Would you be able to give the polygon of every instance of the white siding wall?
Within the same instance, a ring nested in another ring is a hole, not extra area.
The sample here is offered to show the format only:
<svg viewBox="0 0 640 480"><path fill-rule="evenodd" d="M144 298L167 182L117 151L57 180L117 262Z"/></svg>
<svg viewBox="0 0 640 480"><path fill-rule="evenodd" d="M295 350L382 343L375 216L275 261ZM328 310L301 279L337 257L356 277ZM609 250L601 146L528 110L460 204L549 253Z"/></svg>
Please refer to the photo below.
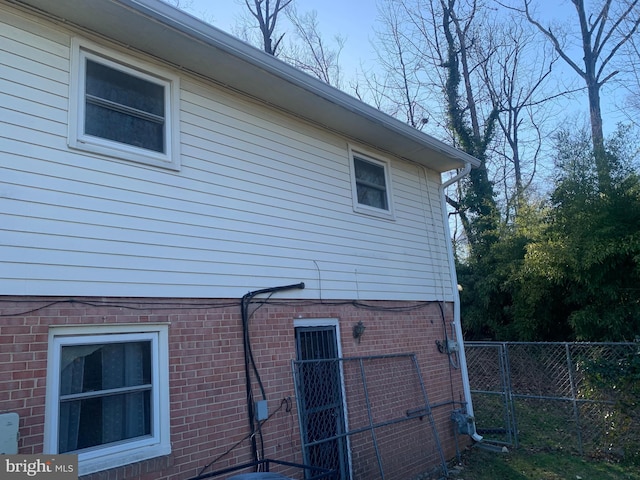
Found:
<svg viewBox="0 0 640 480"><path fill-rule="evenodd" d="M286 295L299 298L429 300L450 298L450 280L438 188L439 175L395 158L391 170L396 220L392 221L357 214L353 212L349 171L348 140L183 74L181 78L181 170L177 172L75 151L67 147L70 33L5 6L0 6L0 295L70 295L238 298L251 290L305 281L307 289Z"/></svg>

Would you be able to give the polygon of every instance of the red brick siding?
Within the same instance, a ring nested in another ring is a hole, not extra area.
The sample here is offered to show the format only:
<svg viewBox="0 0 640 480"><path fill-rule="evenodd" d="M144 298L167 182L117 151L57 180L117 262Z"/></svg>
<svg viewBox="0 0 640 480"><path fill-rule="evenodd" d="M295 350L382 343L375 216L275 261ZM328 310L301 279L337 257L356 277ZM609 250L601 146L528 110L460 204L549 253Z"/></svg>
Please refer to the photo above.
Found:
<svg viewBox="0 0 640 480"><path fill-rule="evenodd" d="M43 440L48 327L52 325L133 323L140 322L169 322L169 368L172 453L168 456L85 476L91 480L154 479L184 479L197 475L202 467L225 452L248 433L240 306L238 300L194 300L86 298L78 299L0 297L0 412L17 412L20 416L20 454L42 453ZM447 356L438 352L434 340L443 338L443 322L438 304L425 303L414 309L402 309L412 304L400 302L366 302L368 306L398 309L383 311L361 308L352 303L337 304L274 300L255 310L249 322L253 351L267 395L270 418L263 428L265 457L301 463L302 458L291 363L295 356L294 318L338 318L340 326L343 357L416 353L431 404L463 400L460 372L455 369L451 375ZM426 425L420 429L420 420L414 420L409 428L407 423L383 429L379 434L387 468L411 465L413 448L427 452L432 466L438 466L439 456ZM380 399L387 397L389 404L374 407L375 421L383 421L416 402L399 394L391 381L371 376L368 387L381 391ZM369 432L351 437L354 478L376 478L377 472ZM450 416L452 404L433 409L438 431L447 459L455 455L454 432ZM349 369L345 367L345 375L351 429L367 422L363 393L358 394L349 379ZM244 440L238 447L215 463L210 471L251 460L249 441ZM352 328L359 320L367 327L360 342L352 338ZM447 305L447 324L451 323L451 307ZM411 470L419 473L425 466L421 463ZM256 400L260 399L259 389L253 381Z"/></svg>

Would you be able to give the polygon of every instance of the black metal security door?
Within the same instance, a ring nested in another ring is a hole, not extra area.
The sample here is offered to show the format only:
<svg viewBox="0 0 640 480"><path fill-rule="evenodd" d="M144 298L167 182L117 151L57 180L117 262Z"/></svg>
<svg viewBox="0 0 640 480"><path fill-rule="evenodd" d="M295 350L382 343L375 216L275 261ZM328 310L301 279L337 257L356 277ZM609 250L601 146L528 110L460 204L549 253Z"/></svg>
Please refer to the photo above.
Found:
<svg viewBox="0 0 640 480"><path fill-rule="evenodd" d="M297 347L297 359L296 366L298 407L300 411L301 426L304 446L304 456L305 464L332 469L338 472L338 478L345 480L350 479L346 438L345 418L342 388L342 379L338 351L336 329L332 326L323 326L319 327L299 327L295 328Z"/></svg>

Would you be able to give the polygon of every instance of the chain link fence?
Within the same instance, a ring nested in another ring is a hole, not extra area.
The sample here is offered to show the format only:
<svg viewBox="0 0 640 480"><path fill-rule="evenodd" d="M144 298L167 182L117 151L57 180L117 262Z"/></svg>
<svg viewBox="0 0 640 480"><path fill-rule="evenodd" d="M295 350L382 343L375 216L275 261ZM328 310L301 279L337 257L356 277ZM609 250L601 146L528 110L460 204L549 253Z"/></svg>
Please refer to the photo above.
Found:
<svg viewBox="0 0 640 480"><path fill-rule="evenodd" d="M465 346L474 411L478 432L489 442L507 445L564 450L585 455L614 457L640 463L640 343L577 343L465 342Z"/></svg>

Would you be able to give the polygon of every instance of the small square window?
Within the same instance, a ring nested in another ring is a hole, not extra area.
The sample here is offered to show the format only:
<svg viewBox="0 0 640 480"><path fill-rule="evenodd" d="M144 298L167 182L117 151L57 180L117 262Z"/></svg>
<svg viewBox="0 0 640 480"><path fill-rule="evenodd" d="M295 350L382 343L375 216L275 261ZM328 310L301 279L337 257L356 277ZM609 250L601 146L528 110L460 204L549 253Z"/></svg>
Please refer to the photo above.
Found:
<svg viewBox="0 0 640 480"><path fill-rule="evenodd" d="M178 117L178 78L149 65L143 65L144 69L134 68L134 60L106 51L101 47L74 39L71 84L71 106L68 144L72 147L116 157L179 170Z"/></svg>
<svg viewBox="0 0 640 480"><path fill-rule="evenodd" d="M45 440L45 453L78 453L80 475L170 453L168 414L168 381L166 377L168 350L166 326L145 325L134 330L128 326L110 327L55 327L50 329Z"/></svg>
<svg viewBox="0 0 640 480"><path fill-rule="evenodd" d="M389 167L387 162L378 160L357 152L352 152L351 157L352 185L354 201L354 208L357 212L370 214L389 218L393 218L393 214L391 206L391 199L389 175Z"/></svg>

